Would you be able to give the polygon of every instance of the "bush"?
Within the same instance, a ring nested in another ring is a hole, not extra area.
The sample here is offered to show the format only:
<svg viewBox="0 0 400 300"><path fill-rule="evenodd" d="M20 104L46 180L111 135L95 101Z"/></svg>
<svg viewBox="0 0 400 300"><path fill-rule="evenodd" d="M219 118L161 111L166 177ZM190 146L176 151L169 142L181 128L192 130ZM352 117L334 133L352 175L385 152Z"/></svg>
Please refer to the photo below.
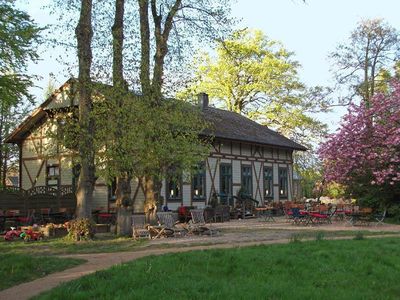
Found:
<svg viewBox="0 0 400 300"><path fill-rule="evenodd" d="M88 240L93 239L93 238L95 234L95 225L96 225L91 219L85 218L81 218L83 219L75 219L68 223L67 228L68 232L67 239L75 241Z"/></svg>
<svg viewBox="0 0 400 300"><path fill-rule="evenodd" d="M388 210L388 217L392 219L394 221L392 222L399 223L400 221L400 204L393 204Z"/></svg>

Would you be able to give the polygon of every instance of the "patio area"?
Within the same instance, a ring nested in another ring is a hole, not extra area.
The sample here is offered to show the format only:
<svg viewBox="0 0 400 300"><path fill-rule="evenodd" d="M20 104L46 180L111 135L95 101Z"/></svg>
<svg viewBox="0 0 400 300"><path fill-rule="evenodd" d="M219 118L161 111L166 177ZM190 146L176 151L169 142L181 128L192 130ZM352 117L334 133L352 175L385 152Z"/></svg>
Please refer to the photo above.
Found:
<svg viewBox="0 0 400 300"><path fill-rule="evenodd" d="M211 223L211 227L219 232L214 236L204 235L187 235L183 237L171 237L151 240L148 245L159 245L163 244L180 245L215 244L261 242L293 239L294 236L298 238L314 238L318 234L328 236L353 236L358 232L362 232L366 235L393 234L400 234L400 225L384 224L377 226L375 222L371 222L369 225L353 226L345 220L337 221L333 219L332 224L326 224L310 225L306 226L293 224L288 222L285 216L274 216L274 221L267 221L263 218L237 219L233 219L227 222Z"/></svg>

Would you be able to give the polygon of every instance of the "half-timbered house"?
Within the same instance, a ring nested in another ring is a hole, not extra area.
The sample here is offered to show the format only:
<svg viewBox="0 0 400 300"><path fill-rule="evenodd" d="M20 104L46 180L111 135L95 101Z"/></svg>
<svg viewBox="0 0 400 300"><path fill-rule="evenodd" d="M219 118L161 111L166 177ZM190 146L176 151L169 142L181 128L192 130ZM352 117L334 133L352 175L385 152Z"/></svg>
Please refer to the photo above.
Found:
<svg viewBox="0 0 400 300"><path fill-rule="evenodd" d="M212 125L209 131L202 134L214 136L211 153L205 161L201 163L194 174L183 174L180 181L164 179L161 192L164 200L163 205L167 205L171 209L175 209L181 205L203 207L208 204L213 194L235 195L240 188L260 202L266 201L293 200L293 152L297 150L304 151L305 147L239 114L208 106L208 98L206 94L201 94L199 103L202 107L204 118ZM51 138L47 135L49 123L50 111L57 109L62 109L79 104L75 91L75 80L69 80L57 90L43 103L30 114L7 138L5 142L18 144L20 152L19 177L20 187L27 190L39 186L46 186L58 189L68 186L75 187L77 180L77 173L72 162L72 154L64 149L58 149L56 155L50 156L46 153L47 145L52 142ZM93 208L102 208L106 210L112 207L114 198L112 185L108 185L100 177L95 184ZM136 179L132 183L132 194L135 205L133 209L137 212L143 211L144 195L144 190L140 180Z"/></svg>

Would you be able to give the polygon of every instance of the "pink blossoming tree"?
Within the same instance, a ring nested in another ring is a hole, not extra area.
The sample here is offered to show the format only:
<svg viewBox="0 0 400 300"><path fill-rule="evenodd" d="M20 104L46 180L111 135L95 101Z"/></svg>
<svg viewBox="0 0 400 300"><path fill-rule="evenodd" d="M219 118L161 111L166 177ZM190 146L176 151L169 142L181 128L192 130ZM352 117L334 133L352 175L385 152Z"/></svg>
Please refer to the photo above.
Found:
<svg viewBox="0 0 400 300"><path fill-rule="evenodd" d="M330 182L335 182L345 185L348 191L357 196L362 196L373 193L385 198L390 201L399 196L400 186L400 81L392 81L388 94L376 94L368 105L364 103L350 106L348 112L343 119L340 127L336 133L330 136L326 142L319 148L319 154L324 163L325 173L325 181Z"/></svg>

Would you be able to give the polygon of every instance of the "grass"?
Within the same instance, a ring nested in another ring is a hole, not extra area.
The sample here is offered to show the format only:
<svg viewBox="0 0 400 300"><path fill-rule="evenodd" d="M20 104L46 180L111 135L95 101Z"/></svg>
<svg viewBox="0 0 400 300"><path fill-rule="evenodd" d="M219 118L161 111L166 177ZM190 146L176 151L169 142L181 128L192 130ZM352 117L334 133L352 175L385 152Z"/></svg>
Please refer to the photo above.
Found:
<svg viewBox="0 0 400 300"><path fill-rule="evenodd" d="M56 255L67 254L90 253L104 253L109 252L132 251L136 248L142 245L146 241L135 241L131 238L117 238L110 234L100 235L99 233L93 241L86 241L74 242L66 240L62 238L55 238L37 242L25 243L22 240L20 241L7 242L0 239L0 253L31 253Z"/></svg>
<svg viewBox="0 0 400 300"><path fill-rule="evenodd" d="M6 253L0 253L0 260L1 261L0 268L0 290L2 290L18 284L36 279L47 275L56 272L78 265L86 261L81 259L60 258L52 257L35 256L24 254Z"/></svg>
<svg viewBox="0 0 400 300"><path fill-rule="evenodd" d="M126 264L115 266L108 270L99 272L65 284L39 296L34 299L65 299L66 294L71 299L324 299L398 299L400 294L400 286L397 281L400 276L400 257L398 253L400 238L382 238L380 239L346 240L323 240L276 245L202 251L146 257Z"/></svg>

